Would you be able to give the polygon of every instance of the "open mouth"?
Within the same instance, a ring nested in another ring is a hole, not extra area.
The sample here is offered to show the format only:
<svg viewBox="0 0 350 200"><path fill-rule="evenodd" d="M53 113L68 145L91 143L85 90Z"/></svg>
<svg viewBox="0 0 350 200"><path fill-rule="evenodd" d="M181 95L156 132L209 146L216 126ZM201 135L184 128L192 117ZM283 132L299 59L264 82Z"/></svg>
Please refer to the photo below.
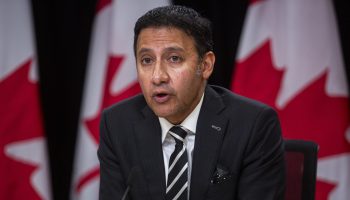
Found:
<svg viewBox="0 0 350 200"><path fill-rule="evenodd" d="M155 95L160 98L167 96L169 94L164 93L160 93L160 94Z"/></svg>
<svg viewBox="0 0 350 200"><path fill-rule="evenodd" d="M157 103L163 103L167 101L170 97L170 95L166 93L158 93L154 95L153 98Z"/></svg>

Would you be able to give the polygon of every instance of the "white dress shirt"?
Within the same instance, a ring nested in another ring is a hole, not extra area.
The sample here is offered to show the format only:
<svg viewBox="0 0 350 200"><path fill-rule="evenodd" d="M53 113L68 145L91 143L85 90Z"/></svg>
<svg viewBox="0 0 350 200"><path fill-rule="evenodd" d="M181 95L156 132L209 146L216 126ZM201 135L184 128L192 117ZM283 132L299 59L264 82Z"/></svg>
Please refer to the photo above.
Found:
<svg viewBox="0 0 350 200"><path fill-rule="evenodd" d="M186 146L188 155L188 185L190 185L190 181L192 166L192 162L193 152L195 140L195 135L197 122L201 106L202 106L204 94L203 94L200 101L196 107L195 108L180 125L187 129L188 134L184 142ZM175 148L175 144L176 144L174 139L168 132L173 125L168 121L164 118L159 117L159 121L161 126L162 132L162 144L164 161L165 173L165 180L167 184L168 174L168 166L170 157L173 152Z"/></svg>

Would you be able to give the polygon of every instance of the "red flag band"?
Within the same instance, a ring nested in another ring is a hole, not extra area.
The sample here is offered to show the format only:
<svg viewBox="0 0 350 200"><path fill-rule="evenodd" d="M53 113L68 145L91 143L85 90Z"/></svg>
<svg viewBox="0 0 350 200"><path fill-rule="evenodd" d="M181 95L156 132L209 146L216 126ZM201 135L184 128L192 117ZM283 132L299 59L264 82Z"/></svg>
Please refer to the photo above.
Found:
<svg viewBox="0 0 350 200"><path fill-rule="evenodd" d="M47 155L41 112L39 101L37 68L36 63L36 55L35 51L32 19L30 1L8 0L0 1L0 92L0 175L1 179L0 184L0 200L21 200L25 199L38 200L47 200L51 199Z"/></svg>
<svg viewBox="0 0 350 200"><path fill-rule="evenodd" d="M293 1L283 0L267 0L253 2L249 7L236 64L232 85L232 90L238 93L264 102L274 107L278 112L281 122L284 137L311 140L320 145L317 176L316 199L342 200L350 198L350 158L349 99L344 68L339 41L335 17L331 1L325 0L302 1L298 0Z"/></svg>

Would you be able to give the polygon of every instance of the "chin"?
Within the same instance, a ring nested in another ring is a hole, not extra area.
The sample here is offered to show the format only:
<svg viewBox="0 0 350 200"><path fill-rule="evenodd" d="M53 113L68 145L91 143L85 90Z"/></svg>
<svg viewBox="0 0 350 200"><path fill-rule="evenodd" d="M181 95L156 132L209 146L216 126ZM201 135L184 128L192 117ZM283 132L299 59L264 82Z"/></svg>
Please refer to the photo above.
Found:
<svg viewBox="0 0 350 200"><path fill-rule="evenodd" d="M170 116L170 114L166 112L159 111L155 110L153 110L155 114L159 117L166 118Z"/></svg>
<svg viewBox="0 0 350 200"><path fill-rule="evenodd" d="M155 114L159 117L166 118L170 117L172 114L172 112L168 110L163 109L159 109L158 107L158 109L153 107L152 109Z"/></svg>

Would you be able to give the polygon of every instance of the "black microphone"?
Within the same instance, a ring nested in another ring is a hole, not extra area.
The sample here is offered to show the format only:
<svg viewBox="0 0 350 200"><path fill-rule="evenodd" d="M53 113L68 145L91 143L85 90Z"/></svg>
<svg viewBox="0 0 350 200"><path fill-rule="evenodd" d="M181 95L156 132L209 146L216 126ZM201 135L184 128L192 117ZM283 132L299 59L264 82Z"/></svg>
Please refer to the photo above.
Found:
<svg viewBox="0 0 350 200"><path fill-rule="evenodd" d="M127 181L127 188L124 193L121 199L122 200L126 200L126 198L131 188L131 185L134 181L137 176L138 173L140 173L140 168L138 167L133 167L129 174Z"/></svg>

